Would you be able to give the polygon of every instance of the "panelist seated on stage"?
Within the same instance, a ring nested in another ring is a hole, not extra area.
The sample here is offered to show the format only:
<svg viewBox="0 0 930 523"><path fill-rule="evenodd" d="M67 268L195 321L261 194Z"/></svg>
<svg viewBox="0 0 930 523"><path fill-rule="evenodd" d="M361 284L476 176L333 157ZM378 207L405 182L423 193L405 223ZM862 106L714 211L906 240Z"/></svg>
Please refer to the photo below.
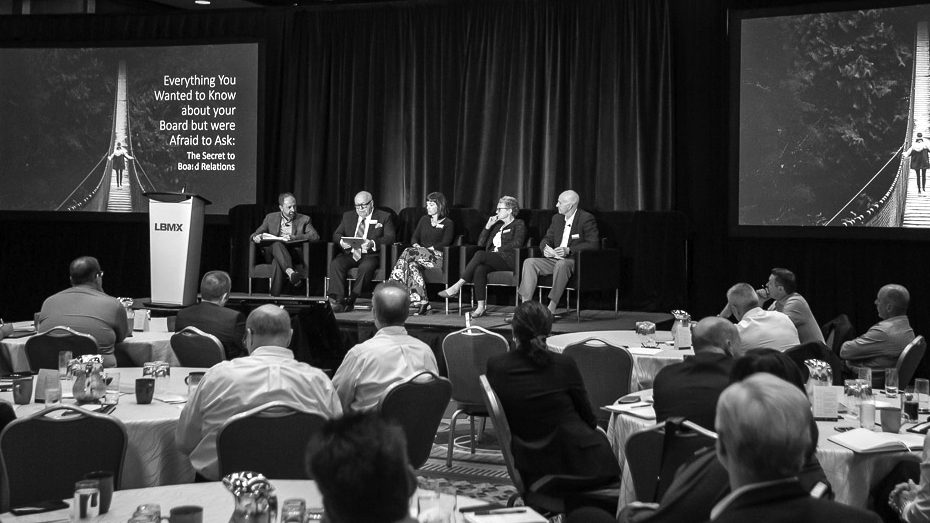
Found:
<svg viewBox="0 0 930 523"><path fill-rule="evenodd" d="M895 284L887 284L880 289L875 301L878 316L882 321L875 324L865 333L857 338L843 343L839 354L849 369L865 367L876 369L894 368L904 347L916 337L909 323L907 312L909 304L909 292L905 287ZM881 373L873 371L873 380ZM872 383L883 382L883 377Z"/></svg>
<svg viewBox="0 0 930 523"><path fill-rule="evenodd" d="M296 246L286 244L293 240L319 240L319 235L313 227L309 216L303 215L296 212L296 200L292 193L285 192L278 196L279 211L267 214L262 223L251 235L252 242L259 244L264 241L272 242L262 248L263 254L267 263L271 263L273 267L270 294L274 296L280 295L285 277L295 286L300 284L302 277L294 268L294 259L300 259L301 254ZM309 271L309 266L304 269Z"/></svg>
<svg viewBox="0 0 930 523"><path fill-rule="evenodd" d="M554 315L558 304L574 271L575 260L572 253L584 250L595 250L600 248L600 239L596 220L592 214L578 208L579 196L575 191L567 190L559 195L557 203L558 213L553 217L550 225L539 247L544 257L526 259L523 263L519 293L523 301L531 301L535 292L539 275L552 275L552 286L548 295L549 301L548 308Z"/></svg>
<svg viewBox="0 0 930 523"><path fill-rule="evenodd" d="M176 440L179 450L188 455L192 465L201 479L219 480L219 474L216 441L218 431L230 417L271 402L279 402L294 409L331 418L341 416L342 409L332 383L324 372L305 363L296 361L293 352L287 348L292 336L290 315L278 306L267 304L253 310L246 320L246 346L249 351L249 356L221 362L208 369L199 385L190 396L181 413L176 431Z"/></svg>
<svg viewBox="0 0 930 523"><path fill-rule="evenodd" d="M353 310L356 298L369 287L380 262L379 252L394 243L396 234L394 225L389 213L374 208L373 196L368 191L361 191L354 196L355 210L346 212L332 237L334 242L344 250L331 261L329 269L329 295L335 312L348 312ZM350 268L357 268L358 272L352 289L346 293L346 278ZM343 238L362 238L357 244L346 243Z"/></svg>
<svg viewBox="0 0 930 523"><path fill-rule="evenodd" d="M814 316L806 299L796 291L796 277L792 271L782 268L773 268L764 287L756 291L761 303L773 299L767 310L782 312L788 316L797 329L800 343L804 344L814 342L825 344L825 340L819 324Z"/></svg>
<svg viewBox="0 0 930 523"><path fill-rule="evenodd" d="M76 331L94 336L105 367L116 367L117 361L114 353L115 344L125 339L130 332L130 328L125 309L116 298L104 293L102 286L103 272L96 257L82 256L72 261L69 267L69 275L71 287L49 297L44 301L38 316L37 332L43 332L57 326L66 326Z"/></svg>
<svg viewBox="0 0 930 523"><path fill-rule="evenodd" d="M741 356L749 350L764 348L771 348L781 351L799 345L798 331L789 317L785 314L777 311L765 310L760 307L760 301L753 287L747 283L739 283L732 286L727 292L727 304L719 316L727 318L732 316L738 321L736 325L740 339L740 345L734 349L734 356Z"/></svg>
<svg viewBox="0 0 930 523"><path fill-rule="evenodd" d="M398 282L389 280L378 285L372 298L372 310L375 326L379 329L374 336L350 349L333 377L333 382L345 412L370 410L376 408L389 387L394 383L426 371L438 374L438 366L430 345L409 335L404 326L409 313L409 294L407 288Z"/></svg>
<svg viewBox="0 0 930 523"><path fill-rule="evenodd" d="M204 275L200 284L201 302L178 311L175 326L176 332L190 326L215 336L220 340L224 348L226 359L230 359L248 354L244 346L245 326L246 316L241 312L225 307L231 288L231 280L229 274L224 271L210 271Z"/></svg>

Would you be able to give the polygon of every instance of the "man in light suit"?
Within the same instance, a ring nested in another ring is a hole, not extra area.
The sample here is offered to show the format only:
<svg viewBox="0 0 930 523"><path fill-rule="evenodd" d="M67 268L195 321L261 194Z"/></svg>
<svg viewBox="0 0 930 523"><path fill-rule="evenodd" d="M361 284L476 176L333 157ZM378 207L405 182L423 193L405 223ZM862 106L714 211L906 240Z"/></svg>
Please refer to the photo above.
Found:
<svg viewBox="0 0 930 523"><path fill-rule="evenodd" d="M291 284L297 286L301 281L301 275L294 269L293 258L300 258L301 254L296 245L286 243L295 240L319 240L319 235L312 225L309 216L296 213L296 200L293 194L286 192L279 195L278 200L280 211L267 214L262 223L251 235L251 239L257 244L271 239L271 244L261 247L266 261L274 266L271 284L270 294L274 296L280 295L283 284L283 279L286 275ZM309 271L309 267L304 268Z"/></svg>
<svg viewBox="0 0 930 523"><path fill-rule="evenodd" d="M355 210L346 212L333 235L333 242L339 244L344 251L332 260L329 270L329 295L334 312L348 312L353 310L356 298L369 286L380 261L379 251L388 247L395 242L395 228L389 213L375 209L372 194L366 191L361 191L354 196ZM348 271L353 267L358 267L358 273L351 291L347 295L345 284ZM366 238L360 245L354 247L341 239L344 237Z"/></svg>
<svg viewBox="0 0 930 523"><path fill-rule="evenodd" d="M549 293L549 310L555 313L559 301L573 273L575 261L572 254L578 251L599 249L599 234L595 218L589 213L578 208L579 195L570 189L560 194L557 203L558 213L553 218L545 236L540 245L544 258L530 258L524 261L519 293L524 302L531 300L536 289L539 275L553 275L552 287Z"/></svg>

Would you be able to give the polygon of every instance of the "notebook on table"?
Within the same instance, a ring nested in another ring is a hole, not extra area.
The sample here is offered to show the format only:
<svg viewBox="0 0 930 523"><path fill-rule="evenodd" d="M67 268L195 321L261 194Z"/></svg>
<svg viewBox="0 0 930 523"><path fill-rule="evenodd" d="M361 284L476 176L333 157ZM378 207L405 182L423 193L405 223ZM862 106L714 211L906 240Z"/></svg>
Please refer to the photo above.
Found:
<svg viewBox="0 0 930 523"><path fill-rule="evenodd" d="M915 450L923 449L924 436L919 434L902 434L882 432L875 432L863 428L859 428L847 432L830 436L828 440L859 453L868 453Z"/></svg>

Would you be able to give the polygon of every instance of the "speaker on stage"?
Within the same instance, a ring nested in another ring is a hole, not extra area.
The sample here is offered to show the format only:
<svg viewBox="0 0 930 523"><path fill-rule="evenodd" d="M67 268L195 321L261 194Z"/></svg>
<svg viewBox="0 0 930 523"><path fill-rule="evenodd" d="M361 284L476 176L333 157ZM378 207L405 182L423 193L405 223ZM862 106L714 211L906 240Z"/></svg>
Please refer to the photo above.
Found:
<svg viewBox="0 0 930 523"><path fill-rule="evenodd" d="M148 192L143 194L149 199L150 245L151 303L156 305L175 306L185 306L193 304L196 300L199 282L199 273L204 217L204 206L212 203L197 194L164 192Z"/></svg>

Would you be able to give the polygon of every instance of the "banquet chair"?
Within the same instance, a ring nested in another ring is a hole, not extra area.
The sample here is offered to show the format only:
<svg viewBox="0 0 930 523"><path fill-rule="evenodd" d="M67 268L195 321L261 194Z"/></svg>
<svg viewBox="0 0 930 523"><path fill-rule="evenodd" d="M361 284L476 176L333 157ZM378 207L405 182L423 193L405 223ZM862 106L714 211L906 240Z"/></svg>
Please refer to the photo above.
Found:
<svg viewBox="0 0 930 523"><path fill-rule="evenodd" d="M614 290L614 312L619 313L619 300L621 253L617 248L600 248L602 249L578 251L573 254L575 262L574 271L566 286L565 295L567 309L571 310L571 292L576 291L575 309L576 321L580 321L580 300L582 292L600 290ZM537 288L542 302L542 289L551 289L553 275L539 275L537 282Z"/></svg>
<svg viewBox="0 0 930 523"><path fill-rule="evenodd" d="M924 356L926 349L926 341L922 335L917 335L903 350L900 355L896 364L896 369L898 370L899 384L902 390L910 384L919 365Z"/></svg>
<svg viewBox="0 0 930 523"><path fill-rule="evenodd" d="M567 346L562 353L575 361L581 375L592 411L597 419L598 425L606 430L610 418L610 414L599 407L613 404L617 399L631 392L633 361L632 355L626 348L615 346L597 338L589 338Z"/></svg>
<svg viewBox="0 0 930 523"><path fill-rule="evenodd" d="M192 326L187 326L170 337L170 345L182 367L189 367L208 368L220 362L225 360L225 351L223 345L217 337Z"/></svg>
<svg viewBox="0 0 930 523"><path fill-rule="evenodd" d="M833 381L832 385L843 385L843 364L837 355L828 349L826 345L820 342L815 341L802 344L789 348L783 352L785 355L792 359L801 371L803 377L807 380L809 376L809 370L804 362L809 359L815 359L823 361L830 365L833 377Z"/></svg>
<svg viewBox="0 0 930 523"><path fill-rule="evenodd" d="M101 470L114 472L114 489L119 489L128 437L124 424L117 418L70 406L58 405L13 421L0 434L0 459L4 474L5 495L2 510L50 499L64 499L73 496L75 482L83 478L86 473ZM63 416L51 416L54 412Z"/></svg>
<svg viewBox="0 0 930 523"><path fill-rule="evenodd" d="M396 423L403 428L406 436L408 456L411 466L416 469L422 466L429 456L437 430L450 400L452 388L450 381L428 371L424 371L409 378L396 382L389 387L379 403L379 411L385 420Z"/></svg>
<svg viewBox="0 0 930 523"><path fill-rule="evenodd" d="M482 418L480 436L484 430L485 420L489 416L478 377L485 373L488 359L494 356L505 353L510 349L507 340L501 335L476 326L449 333L443 340L442 349L446 364L448 377L452 386L451 398L456 404L456 410L451 415L447 457L447 467L451 467L457 418L463 414L469 417L470 431L471 453L475 453L476 436L474 419L476 415Z"/></svg>
<svg viewBox="0 0 930 523"><path fill-rule="evenodd" d="M274 268L273 263L265 263L263 258L259 250L261 246L251 241L249 242L248 279L248 294L252 296L252 279L267 279L269 291L271 290L271 282L274 272ZM305 277L309 278L310 258L310 240L305 240L297 242L289 242L290 244L301 243L301 259L302 265L298 265L294 267L299 273L302 266ZM305 283L305 296L309 298L310 288L309 280Z"/></svg>
<svg viewBox="0 0 930 523"><path fill-rule="evenodd" d="M372 282L380 282L386 280L388 276L387 248L378 248L379 257L378 266L375 271L372 278ZM327 244L326 261L326 272L327 276L324 277L324 296L329 296L329 291L330 279L328 275L330 270L330 266L334 258L343 251L334 243L330 242ZM346 287L347 295L352 286L352 282L358 278L358 268L354 267L349 269L346 275ZM362 307L356 306L357 309Z"/></svg>
<svg viewBox="0 0 930 523"><path fill-rule="evenodd" d="M530 255L531 249L526 247L514 249L515 262L514 264L515 270L495 271L487 273L487 287L511 287L513 291L515 305L519 304L519 296L518 292L522 270L523 261ZM460 247L459 262L459 267L464 268L478 250L482 250L482 247L473 245ZM466 282L463 286L471 287L470 302L474 301L474 282ZM459 310L461 315L462 307L462 301L463 291L458 292L459 302ZM531 238L527 238L527 244L531 243Z"/></svg>
<svg viewBox="0 0 930 523"><path fill-rule="evenodd" d="M826 346L834 353L838 355L843 342L855 339L855 330L846 314L841 314L828 322L820 326L821 331L824 337Z"/></svg>
<svg viewBox="0 0 930 523"><path fill-rule="evenodd" d="M525 484L523 477L515 465L514 446L520 447L520 442L514 439L505 413L499 398L484 374L479 379L487 408L496 431L504 460L512 482L517 491L508 498L507 507L513 507L518 499L522 499L524 505L529 506L546 516L564 513L573 506L597 506L611 513L615 513L619 494L619 483L604 485L602 478L593 478L582 476L556 475L546 475L529 485Z"/></svg>
<svg viewBox="0 0 930 523"><path fill-rule="evenodd" d="M632 433L625 444L625 454L632 478L637 501L644 502L656 502L670 485L678 468L698 450L714 445L717 437L715 433L684 419L675 417L648 428Z"/></svg>
<svg viewBox="0 0 930 523"><path fill-rule="evenodd" d="M73 359L83 355L90 355L99 353L96 340L92 335L79 332L65 326L56 326L44 332L35 335L28 338L25 344L25 351L30 368L34 373L41 369L58 369L58 355L60 351L71 351Z"/></svg>
<svg viewBox="0 0 930 523"><path fill-rule="evenodd" d="M308 442L314 434L318 432L327 419L318 414L299 411L281 402L270 402L229 418L218 431L216 441L220 477L236 471L249 470L259 472L270 478L291 479L312 479L307 471L303 457Z"/></svg>

